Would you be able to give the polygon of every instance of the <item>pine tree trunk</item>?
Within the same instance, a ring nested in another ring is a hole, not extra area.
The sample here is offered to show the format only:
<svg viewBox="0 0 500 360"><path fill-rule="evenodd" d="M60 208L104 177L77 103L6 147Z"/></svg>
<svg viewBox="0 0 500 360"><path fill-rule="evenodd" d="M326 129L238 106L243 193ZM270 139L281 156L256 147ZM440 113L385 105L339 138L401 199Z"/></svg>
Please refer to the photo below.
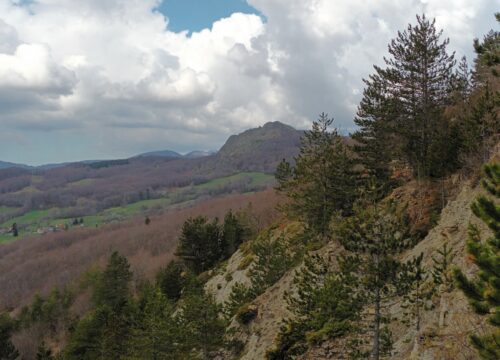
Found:
<svg viewBox="0 0 500 360"><path fill-rule="evenodd" d="M381 311L380 307L381 299L379 279L379 270L380 272L379 266L380 258L378 252L375 256L375 265L377 273L376 277L375 304L374 324L373 343L372 356L372 360L379 360L380 356L380 325Z"/></svg>
<svg viewBox="0 0 500 360"><path fill-rule="evenodd" d="M372 356L372 360L379 360L380 354L379 355L380 349L380 342L379 344L380 338L380 289L378 288L376 289L375 300L375 311L374 326L373 343Z"/></svg>
<svg viewBox="0 0 500 360"><path fill-rule="evenodd" d="M441 201L442 203L441 210L444 209L445 205L445 186L444 181L445 183L444 177L444 175L441 180Z"/></svg>
<svg viewBox="0 0 500 360"><path fill-rule="evenodd" d="M419 333L420 329L420 323L421 319L420 312L420 297L419 288L420 284L418 283L417 282L416 299L416 320L417 320L416 324L416 328L417 334Z"/></svg>

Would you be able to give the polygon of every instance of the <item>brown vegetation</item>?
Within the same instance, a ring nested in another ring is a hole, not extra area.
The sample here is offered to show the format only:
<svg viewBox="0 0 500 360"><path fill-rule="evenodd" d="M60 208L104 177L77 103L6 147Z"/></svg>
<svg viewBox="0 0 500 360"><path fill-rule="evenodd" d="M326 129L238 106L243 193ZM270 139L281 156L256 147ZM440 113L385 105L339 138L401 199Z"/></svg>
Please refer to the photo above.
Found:
<svg viewBox="0 0 500 360"><path fill-rule="evenodd" d="M158 197L170 189L200 184L213 179L248 171L274 173L278 163L284 158L290 161L297 155L302 132L275 121L258 128L249 130L241 134L231 136L220 152L214 155L201 158L138 157L122 160L114 160L85 163L75 163L48 169L24 169L16 168L0 169L0 205L19 208L15 216L33 209L64 208L72 213L66 213L63 217L71 217L89 215L107 208L124 205L146 199ZM11 214L6 218L0 217L0 223L13 216Z"/></svg>
<svg viewBox="0 0 500 360"><path fill-rule="evenodd" d="M174 256L179 231L184 221L189 217L199 215L222 218L228 210L246 209L255 220L256 227L261 228L270 224L277 216L275 209L278 198L272 189L265 191L240 195L234 195L208 200L189 207L171 210L161 216L151 217L151 222L148 226L144 225L144 219L138 218L133 220L96 229L81 229L34 238L30 237L0 247L0 310L14 310L28 303L35 293L46 294L56 287L62 287L77 279L92 265L102 266L112 251L117 250L128 258L136 275L136 282L151 277Z"/></svg>

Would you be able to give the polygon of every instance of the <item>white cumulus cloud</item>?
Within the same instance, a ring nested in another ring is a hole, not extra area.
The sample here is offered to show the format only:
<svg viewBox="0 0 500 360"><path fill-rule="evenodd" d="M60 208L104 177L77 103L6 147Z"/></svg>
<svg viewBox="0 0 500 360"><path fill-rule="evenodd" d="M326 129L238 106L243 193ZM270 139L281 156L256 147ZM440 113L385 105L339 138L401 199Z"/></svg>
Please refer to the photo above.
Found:
<svg viewBox="0 0 500 360"><path fill-rule="evenodd" d="M0 0L0 124L4 132L0 146L0 159L41 162L112 156L127 156L143 150L170 148L181 151L218 148L229 134L270 121L279 120L303 128L323 110L337 118L337 126L346 131L352 130L352 120L362 89L362 78L370 74L374 63L381 64L388 42L418 14L426 13L445 29L445 35L451 39L450 50L455 50L458 56L472 55L472 40L495 26L493 12L499 5L499 0L384 0L367 2L359 0L247 0L265 16L235 13L214 23L212 27L191 34L170 31L167 17L155 10L160 0L36 0L27 2ZM53 158L54 152L43 151L50 143L61 147L60 158Z"/></svg>

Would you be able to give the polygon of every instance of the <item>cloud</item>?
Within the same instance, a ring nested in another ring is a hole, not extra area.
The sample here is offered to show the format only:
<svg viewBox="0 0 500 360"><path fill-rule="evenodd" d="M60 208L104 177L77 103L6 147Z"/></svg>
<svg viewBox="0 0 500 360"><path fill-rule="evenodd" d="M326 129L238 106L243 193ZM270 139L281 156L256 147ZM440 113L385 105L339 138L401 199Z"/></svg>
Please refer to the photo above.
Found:
<svg viewBox="0 0 500 360"><path fill-rule="evenodd" d="M51 57L48 47L40 44L20 44L16 49L13 55L5 54L0 54L0 88L8 88L34 90L42 91L50 95L55 94L64 94L69 92L73 86L75 81L73 74L63 67L55 63Z"/></svg>
<svg viewBox="0 0 500 360"><path fill-rule="evenodd" d="M371 73L373 64L380 64L387 48L387 43L419 13L427 12L451 39L451 50L472 56L472 39L485 33L494 25L492 10L496 0L381 0L376 2L315 0L247 0L265 16L265 21L257 15L236 13L214 23L212 28L193 33L169 31L168 17L156 11L159 0L37 0L24 5L10 0L0 0L0 126L12 136L0 142L0 154L11 154L9 138L21 144L36 138L37 158L21 152L6 160L46 162L94 157L115 157L132 155L136 151L170 148L181 151L218 148L230 134L277 119L304 129L323 110L336 117L338 127L346 132L352 129L352 120L362 89L362 79ZM57 152L44 150L50 143L63 147ZM77 152L66 149L76 141Z"/></svg>

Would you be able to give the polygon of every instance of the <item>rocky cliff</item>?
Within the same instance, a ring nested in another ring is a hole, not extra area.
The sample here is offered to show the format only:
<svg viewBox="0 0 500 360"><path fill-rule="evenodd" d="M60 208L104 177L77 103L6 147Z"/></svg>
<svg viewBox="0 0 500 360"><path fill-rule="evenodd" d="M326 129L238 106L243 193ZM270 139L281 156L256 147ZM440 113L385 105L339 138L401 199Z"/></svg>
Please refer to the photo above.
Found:
<svg viewBox="0 0 500 360"><path fill-rule="evenodd" d="M467 341L468 335L472 330L479 331L485 327L484 321L471 311L463 294L457 288L449 291L441 287L428 302L422 315L420 331L416 331L413 326L402 325L399 321L392 322L390 326L393 335L394 347L393 359L476 359L477 355ZM441 212L437 225L432 228L425 238L412 249L402 255L403 260L411 259L423 253L423 263L429 270L434 265L433 258L445 243L451 249L453 266L458 266L468 274L472 274L475 270L465 250L465 242L467 238L469 222L475 224L486 233L487 229L472 213L469 206L483 191L476 180L455 178L456 193ZM257 317L247 325L242 325L233 320L237 338L245 345L238 358L248 360L265 359L266 351L271 348L284 318L289 316L283 296L285 292L293 290L294 268L285 274L280 280L252 302L257 311ZM244 253L240 250L231 258L223 271L208 282L207 288L215 294L217 301L222 303L227 301L232 286L237 282L248 283L247 267L243 268L241 264L246 261ZM301 359L339 359L344 358L337 352L335 343L327 341L309 350ZM317 252L329 259L334 259L339 247L334 243L330 243ZM388 309L393 318L399 318L403 311L398 301ZM275 236L281 233L287 234L288 227L274 229Z"/></svg>

